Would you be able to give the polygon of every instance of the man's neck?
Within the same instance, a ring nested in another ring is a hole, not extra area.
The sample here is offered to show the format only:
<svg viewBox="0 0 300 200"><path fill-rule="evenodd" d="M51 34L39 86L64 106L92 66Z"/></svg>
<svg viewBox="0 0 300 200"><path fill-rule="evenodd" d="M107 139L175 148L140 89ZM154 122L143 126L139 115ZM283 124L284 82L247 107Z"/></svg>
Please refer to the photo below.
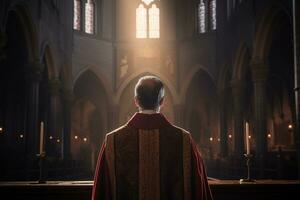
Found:
<svg viewBox="0 0 300 200"><path fill-rule="evenodd" d="M154 110L144 109L145 110L140 110L139 113L146 114L152 114L159 113L159 108L158 110Z"/></svg>

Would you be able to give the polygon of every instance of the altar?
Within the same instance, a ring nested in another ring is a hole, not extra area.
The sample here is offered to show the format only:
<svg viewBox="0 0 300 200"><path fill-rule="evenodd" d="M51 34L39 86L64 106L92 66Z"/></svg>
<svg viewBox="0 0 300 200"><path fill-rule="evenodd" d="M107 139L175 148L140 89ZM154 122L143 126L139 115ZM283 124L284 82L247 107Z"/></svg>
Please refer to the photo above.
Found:
<svg viewBox="0 0 300 200"><path fill-rule="evenodd" d="M293 196L299 196L300 192L300 180L258 180L252 183L244 183L240 184L239 180L208 180L215 200L226 200L224 199L236 200L240 199L247 200L275 200L288 199ZM18 200L64 200L68 199L77 200L90 200L92 188L93 181L50 181L45 184L40 184L36 182L0 182L0 192L2 197L9 197L9 199Z"/></svg>

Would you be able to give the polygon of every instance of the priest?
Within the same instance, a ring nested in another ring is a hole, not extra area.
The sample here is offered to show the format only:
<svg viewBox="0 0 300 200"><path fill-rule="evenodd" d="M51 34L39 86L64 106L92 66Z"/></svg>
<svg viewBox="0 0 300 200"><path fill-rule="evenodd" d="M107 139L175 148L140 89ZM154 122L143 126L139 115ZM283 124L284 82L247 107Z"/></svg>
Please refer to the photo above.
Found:
<svg viewBox="0 0 300 200"><path fill-rule="evenodd" d="M160 79L154 76L145 76L140 78L135 87L135 95L134 100L139 111L133 115L131 119L123 126L107 134L99 155L94 180L94 184L92 194L92 200L180 200L212 200L212 195L208 183L206 174L204 164L196 145L190 133L181 128L171 124L160 111L164 101L164 86Z"/></svg>

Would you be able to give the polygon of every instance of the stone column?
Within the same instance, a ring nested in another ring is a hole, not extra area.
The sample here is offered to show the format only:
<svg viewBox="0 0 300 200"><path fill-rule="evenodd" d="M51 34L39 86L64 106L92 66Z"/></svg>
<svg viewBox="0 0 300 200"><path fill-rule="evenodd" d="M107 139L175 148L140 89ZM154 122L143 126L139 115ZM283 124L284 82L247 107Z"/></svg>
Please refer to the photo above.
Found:
<svg viewBox="0 0 300 200"><path fill-rule="evenodd" d="M223 158L228 156L228 144L227 127L227 120L225 100L225 93L223 90L221 93L220 91L218 95L219 97L219 114L220 132L220 154Z"/></svg>
<svg viewBox="0 0 300 200"><path fill-rule="evenodd" d="M251 65L252 75L254 86L254 131L256 138L256 159L258 159L260 168L260 177L261 175L263 178L264 172L265 160L267 152L267 130L266 107L267 104L266 99L266 84L267 78L268 68L266 64L263 60L257 58L251 61Z"/></svg>
<svg viewBox="0 0 300 200"><path fill-rule="evenodd" d="M71 158L71 112L73 100L73 96L72 91L67 89L63 89L62 91L63 109L63 151L63 158L66 160L70 160Z"/></svg>
<svg viewBox="0 0 300 200"><path fill-rule="evenodd" d="M298 157L298 176L300 179L300 2L296 0L293 0L293 16L294 42L294 69L295 89L295 123L296 121L295 128L295 133L294 131L295 137L295 141Z"/></svg>
<svg viewBox="0 0 300 200"><path fill-rule="evenodd" d="M244 97L243 99L244 92L244 88L243 84L241 80L233 80L231 84L232 88L233 97L234 105L234 153L237 159L238 158L243 158L244 150L244 124L243 113Z"/></svg>
<svg viewBox="0 0 300 200"><path fill-rule="evenodd" d="M51 136L53 137L53 141L51 142L50 149L48 149L48 155L61 157L62 132L60 124L61 126L61 121L62 119L60 115L59 102L60 93L60 89L61 85L59 80L57 79L51 79L53 80L49 80L48 84L49 90L49 104L50 102L49 109L48 132L49 133L48 138ZM61 140L58 144L57 139Z"/></svg>
<svg viewBox="0 0 300 200"><path fill-rule="evenodd" d="M42 72L44 67L42 63L35 61L37 62L29 63L27 68L28 94L28 104L27 106L28 110L27 114L26 131L26 152L29 157L30 158L34 158L39 151L38 152L39 142L39 127L38 122L39 94L39 87L41 79Z"/></svg>

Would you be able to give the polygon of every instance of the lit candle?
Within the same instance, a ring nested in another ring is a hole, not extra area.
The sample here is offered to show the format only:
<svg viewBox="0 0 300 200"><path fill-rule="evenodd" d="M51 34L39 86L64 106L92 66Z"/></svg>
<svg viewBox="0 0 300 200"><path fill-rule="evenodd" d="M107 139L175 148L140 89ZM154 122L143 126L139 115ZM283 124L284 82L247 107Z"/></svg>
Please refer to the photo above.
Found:
<svg viewBox="0 0 300 200"><path fill-rule="evenodd" d="M40 153L41 155L43 151L43 147L44 135L44 124L45 123L41 122L40 127Z"/></svg>
<svg viewBox="0 0 300 200"><path fill-rule="evenodd" d="M246 154L248 154L249 156L250 152L250 144L249 141L250 143L249 138L249 124L250 123L246 122Z"/></svg>

